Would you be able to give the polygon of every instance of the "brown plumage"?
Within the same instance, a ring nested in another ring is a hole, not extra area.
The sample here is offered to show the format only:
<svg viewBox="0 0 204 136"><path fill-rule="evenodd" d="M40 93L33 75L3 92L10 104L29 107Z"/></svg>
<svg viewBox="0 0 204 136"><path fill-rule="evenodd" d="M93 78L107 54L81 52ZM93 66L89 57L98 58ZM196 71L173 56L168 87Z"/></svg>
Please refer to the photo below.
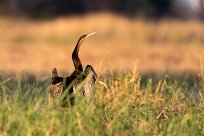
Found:
<svg viewBox="0 0 204 136"><path fill-rule="evenodd" d="M80 37L72 54L72 58L74 65L75 69L73 73L69 76L65 78L61 77L59 77L57 73L57 69L55 67L52 71L52 86L53 96L56 98L60 98L63 96L61 95L65 96L65 97L61 99L65 100L67 96L71 96L73 94L81 94L87 96L91 96L89 95L93 94L93 88L97 78L97 76L92 66L88 64L83 72L83 67L78 55L79 50L81 45L85 38L86 38L94 34L95 34L95 32L93 33L84 35ZM71 97L71 102L73 105L73 97ZM64 94L65 92L68 94Z"/></svg>

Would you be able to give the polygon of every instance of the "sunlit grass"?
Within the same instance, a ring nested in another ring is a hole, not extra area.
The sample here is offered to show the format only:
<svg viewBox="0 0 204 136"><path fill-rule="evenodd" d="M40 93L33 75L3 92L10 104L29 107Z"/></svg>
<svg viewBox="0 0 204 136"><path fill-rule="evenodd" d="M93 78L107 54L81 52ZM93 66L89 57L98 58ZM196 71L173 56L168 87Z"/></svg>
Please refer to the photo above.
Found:
<svg viewBox="0 0 204 136"><path fill-rule="evenodd" d="M117 72L104 75L99 75L96 86L96 93L91 101L89 101L85 98L80 96L76 96L76 104L67 108L61 108L59 103L53 99L51 92L50 81L49 79L43 80L39 80L34 77L30 77L26 75L20 75L15 78L8 78L11 76L1 75L0 96L0 134L3 135L190 135L204 135L204 113L203 109L204 102L204 98L202 86L197 84L196 82L190 83L190 81L184 77L178 78L174 78L170 76L164 76L158 79L148 77L148 79L137 73L133 72L123 73Z"/></svg>

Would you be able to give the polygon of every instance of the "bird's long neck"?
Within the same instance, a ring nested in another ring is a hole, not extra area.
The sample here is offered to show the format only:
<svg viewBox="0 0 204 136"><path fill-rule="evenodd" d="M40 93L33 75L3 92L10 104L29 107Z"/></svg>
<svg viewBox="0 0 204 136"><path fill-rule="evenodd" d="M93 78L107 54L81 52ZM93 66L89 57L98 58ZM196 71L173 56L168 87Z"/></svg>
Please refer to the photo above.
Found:
<svg viewBox="0 0 204 136"><path fill-rule="evenodd" d="M83 69L82 64L80 60L78 55L79 49L82 43L84 38L81 37L78 41L72 54L72 59L74 64L75 70L75 71L79 71L83 72Z"/></svg>

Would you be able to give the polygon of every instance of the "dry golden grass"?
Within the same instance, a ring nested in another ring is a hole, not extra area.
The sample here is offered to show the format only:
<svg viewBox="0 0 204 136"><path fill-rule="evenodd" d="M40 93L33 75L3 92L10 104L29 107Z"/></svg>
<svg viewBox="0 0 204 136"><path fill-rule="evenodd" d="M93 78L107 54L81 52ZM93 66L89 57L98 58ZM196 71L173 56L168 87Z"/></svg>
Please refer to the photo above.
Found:
<svg viewBox="0 0 204 136"><path fill-rule="evenodd" d="M131 69L136 65L140 72L154 72L177 71L175 72L191 71L196 72L200 70L200 64L202 63L204 55L204 29L204 24L195 20L190 20L185 22L176 20L164 20L157 22L134 19L130 19L114 15L107 14L97 14L82 16L64 17L51 20L45 20L37 21L15 18L0 18L0 43L1 47L0 54L0 71L15 72L26 71L37 74L50 72L53 67L57 67L61 71L69 71L73 70L73 65L71 59L71 53L79 37L83 34L97 31L96 35L86 40L80 51L80 56L84 65L89 64L93 65L96 69L96 71L104 71L108 69L115 69L124 70Z"/></svg>

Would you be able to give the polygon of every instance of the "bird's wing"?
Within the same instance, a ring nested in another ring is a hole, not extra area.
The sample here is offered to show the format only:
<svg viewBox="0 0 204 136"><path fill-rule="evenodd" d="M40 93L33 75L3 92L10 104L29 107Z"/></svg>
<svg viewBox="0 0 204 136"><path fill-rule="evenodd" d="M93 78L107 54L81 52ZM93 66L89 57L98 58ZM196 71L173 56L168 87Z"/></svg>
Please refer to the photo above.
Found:
<svg viewBox="0 0 204 136"><path fill-rule="evenodd" d="M55 68L53 68L52 73L52 91L55 98L57 98L61 97L62 94L64 90L64 87L63 78L58 76L57 69Z"/></svg>
<svg viewBox="0 0 204 136"><path fill-rule="evenodd" d="M91 65L87 65L85 70L84 73L86 76L91 75L91 80L93 80L94 84L97 78L97 74L96 73Z"/></svg>
<svg viewBox="0 0 204 136"><path fill-rule="evenodd" d="M53 68L52 71L52 78L58 77L57 69L55 68Z"/></svg>
<svg viewBox="0 0 204 136"><path fill-rule="evenodd" d="M97 74L96 73L91 65L87 65L85 71L84 70L85 80L84 88L85 92L85 95L91 95L93 92L94 91L93 88L95 84L97 78Z"/></svg>
<svg viewBox="0 0 204 136"><path fill-rule="evenodd" d="M52 88L53 94L55 98L60 98L63 92L63 82L59 82L55 84L52 84Z"/></svg>

